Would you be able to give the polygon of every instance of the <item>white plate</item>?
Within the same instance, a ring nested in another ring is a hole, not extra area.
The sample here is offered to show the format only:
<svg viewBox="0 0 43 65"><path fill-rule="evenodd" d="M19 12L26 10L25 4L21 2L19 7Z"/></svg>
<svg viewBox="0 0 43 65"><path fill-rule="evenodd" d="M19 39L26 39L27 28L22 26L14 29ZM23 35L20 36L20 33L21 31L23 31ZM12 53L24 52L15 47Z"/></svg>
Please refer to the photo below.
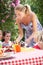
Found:
<svg viewBox="0 0 43 65"><path fill-rule="evenodd" d="M7 58L14 57L14 52L8 52L4 53L1 57L0 55L0 59L3 58Z"/></svg>

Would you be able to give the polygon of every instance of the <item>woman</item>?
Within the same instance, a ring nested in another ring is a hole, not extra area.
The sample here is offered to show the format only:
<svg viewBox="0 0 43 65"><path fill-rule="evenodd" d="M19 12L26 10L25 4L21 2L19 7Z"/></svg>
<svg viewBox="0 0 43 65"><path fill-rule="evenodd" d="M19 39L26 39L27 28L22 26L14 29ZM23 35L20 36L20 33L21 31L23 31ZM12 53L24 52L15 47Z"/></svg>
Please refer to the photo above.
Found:
<svg viewBox="0 0 43 65"><path fill-rule="evenodd" d="M23 29L25 29L25 41L28 47L29 46L33 46L35 42L34 40L35 34L38 30L42 30L42 28L41 24L40 24L38 19L36 15L31 9L29 5L24 5L24 6L20 4L19 5L15 7L16 20L16 24L18 25L19 35L17 39L16 40L17 42L21 42L20 41L23 37Z"/></svg>

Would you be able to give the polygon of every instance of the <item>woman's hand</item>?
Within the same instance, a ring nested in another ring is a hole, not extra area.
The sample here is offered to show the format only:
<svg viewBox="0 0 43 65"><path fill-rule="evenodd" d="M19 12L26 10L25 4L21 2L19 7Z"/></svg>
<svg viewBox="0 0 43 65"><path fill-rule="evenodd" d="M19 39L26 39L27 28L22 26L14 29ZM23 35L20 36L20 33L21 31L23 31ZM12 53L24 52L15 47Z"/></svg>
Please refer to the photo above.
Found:
<svg viewBox="0 0 43 65"><path fill-rule="evenodd" d="M18 38L16 40L17 43L20 42L23 37L23 30L21 26L19 21L17 19L18 31Z"/></svg>
<svg viewBox="0 0 43 65"><path fill-rule="evenodd" d="M28 44L29 43L29 39L27 39L24 41Z"/></svg>
<svg viewBox="0 0 43 65"><path fill-rule="evenodd" d="M20 33L18 37L16 40L17 43L20 42L23 37L22 33L21 35Z"/></svg>
<svg viewBox="0 0 43 65"><path fill-rule="evenodd" d="M21 42L20 41L17 37L16 42L17 43Z"/></svg>
<svg viewBox="0 0 43 65"><path fill-rule="evenodd" d="M26 44L30 44L30 43L33 37L34 39L36 36L36 32L33 32L31 36L27 39L25 40Z"/></svg>
<svg viewBox="0 0 43 65"><path fill-rule="evenodd" d="M25 47L27 47L30 43L30 42L29 38L25 40Z"/></svg>

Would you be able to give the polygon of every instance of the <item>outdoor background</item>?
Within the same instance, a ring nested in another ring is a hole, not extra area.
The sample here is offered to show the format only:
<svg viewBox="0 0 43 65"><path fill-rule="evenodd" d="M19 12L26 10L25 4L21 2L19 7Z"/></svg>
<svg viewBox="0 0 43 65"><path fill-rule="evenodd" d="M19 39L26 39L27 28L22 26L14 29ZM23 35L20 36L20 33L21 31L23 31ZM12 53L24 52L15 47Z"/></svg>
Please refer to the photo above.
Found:
<svg viewBox="0 0 43 65"><path fill-rule="evenodd" d="M29 4L31 7L33 12L34 11L38 17L40 22L42 25L43 27L43 0L0 0L0 28L2 31L6 30L11 31L12 34L11 39L11 40L15 40L17 38L18 34L18 29L17 25L14 24L15 22L14 10L15 6L16 6L21 3L22 4Z"/></svg>

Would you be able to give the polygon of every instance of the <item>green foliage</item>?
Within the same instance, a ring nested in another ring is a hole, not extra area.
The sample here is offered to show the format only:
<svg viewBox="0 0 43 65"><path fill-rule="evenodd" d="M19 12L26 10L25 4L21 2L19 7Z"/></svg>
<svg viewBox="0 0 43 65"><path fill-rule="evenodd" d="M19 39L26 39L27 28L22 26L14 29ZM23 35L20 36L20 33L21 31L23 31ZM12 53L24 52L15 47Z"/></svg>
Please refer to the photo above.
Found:
<svg viewBox="0 0 43 65"><path fill-rule="evenodd" d="M18 30L16 25L14 25L15 21L14 19L13 21L14 9L11 5L12 0L1 0L0 3L0 28L2 31L6 30L11 31L12 34L11 39L11 40L15 40L18 35ZM3 20L5 21L2 21Z"/></svg>
<svg viewBox="0 0 43 65"><path fill-rule="evenodd" d="M31 0L32 4L31 3L32 9L37 15L43 27L43 0L32 0L34 1Z"/></svg>
<svg viewBox="0 0 43 65"><path fill-rule="evenodd" d="M18 29L17 25L14 25L14 21L12 20L8 20L4 23L0 22L1 26L0 24L0 29L4 30L3 31L7 30L11 32L12 36L11 35L11 40L15 40L18 35Z"/></svg>
<svg viewBox="0 0 43 65"><path fill-rule="evenodd" d="M0 21L5 20L6 21L8 15L10 18L11 12L11 4L10 6L11 0L3 0L5 1L1 0L0 3Z"/></svg>

